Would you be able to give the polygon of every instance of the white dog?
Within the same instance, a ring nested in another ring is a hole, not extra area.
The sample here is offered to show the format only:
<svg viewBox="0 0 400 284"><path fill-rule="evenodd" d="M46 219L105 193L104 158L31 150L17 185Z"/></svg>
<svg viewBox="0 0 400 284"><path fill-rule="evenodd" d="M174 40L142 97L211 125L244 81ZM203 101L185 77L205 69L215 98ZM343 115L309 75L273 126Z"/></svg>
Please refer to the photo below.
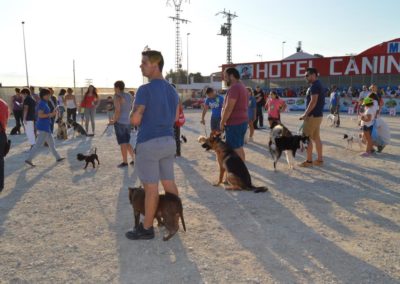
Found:
<svg viewBox="0 0 400 284"><path fill-rule="evenodd" d="M344 138L347 142L347 144L346 148L348 149L352 149L353 142L354 143L358 143L360 150L363 148L363 135L364 134L360 133L357 135L352 135L344 134L343 140Z"/></svg>
<svg viewBox="0 0 400 284"><path fill-rule="evenodd" d="M327 117L327 125L331 126L329 127L334 127L337 123L338 119L338 115L333 114L329 114Z"/></svg>

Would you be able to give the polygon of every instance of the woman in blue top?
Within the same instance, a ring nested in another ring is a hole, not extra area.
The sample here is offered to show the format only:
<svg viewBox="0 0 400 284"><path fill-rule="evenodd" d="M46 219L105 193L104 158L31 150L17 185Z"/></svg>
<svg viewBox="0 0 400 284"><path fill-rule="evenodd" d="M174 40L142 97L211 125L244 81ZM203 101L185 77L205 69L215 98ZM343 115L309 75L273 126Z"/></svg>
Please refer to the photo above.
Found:
<svg viewBox="0 0 400 284"><path fill-rule="evenodd" d="M36 125L37 129L39 133L38 134L36 143L30 151L29 156L25 163L33 167L36 166L32 163L32 159L36 156L40 149L44 144L46 142L49 148L56 159L58 163L66 158L61 158L55 148L54 141L51 132L51 118L54 118L57 114L57 109L53 110L51 113L48 104L48 102L51 94L49 89L44 88L40 90L40 100L37 107L38 113L38 119Z"/></svg>
<svg viewBox="0 0 400 284"><path fill-rule="evenodd" d="M254 122L256 118L256 110L257 104L256 99L254 96L254 94L252 88L248 87L245 88L247 89L249 96L248 114L248 118L249 132L250 130L249 137L249 142L253 142L253 137L255 128L254 127Z"/></svg>

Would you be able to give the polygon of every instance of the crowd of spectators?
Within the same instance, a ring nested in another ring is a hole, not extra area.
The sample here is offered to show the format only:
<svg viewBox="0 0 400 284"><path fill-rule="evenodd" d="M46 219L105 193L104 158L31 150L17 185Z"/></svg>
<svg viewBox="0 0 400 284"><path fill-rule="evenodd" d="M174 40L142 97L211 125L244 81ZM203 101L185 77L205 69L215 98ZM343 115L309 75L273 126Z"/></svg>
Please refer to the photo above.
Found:
<svg viewBox="0 0 400 284"><path fill-rule="evenodd" d="M306 94L307 86L295 88L282 88L270 89L264 88L262 89L268 93L273 90L273 91L277 92L280 97L304 97ZM387 86L387 87L379 87L379 94L384 98L400 98L400 85L396 87ZM338 87L337 90L341 95L341 97L348 97L359 98L360 94L363 90L363 88L354 87L350 86L351 87ZM326 89L327 97L330 93L330 89Z"/></svg>

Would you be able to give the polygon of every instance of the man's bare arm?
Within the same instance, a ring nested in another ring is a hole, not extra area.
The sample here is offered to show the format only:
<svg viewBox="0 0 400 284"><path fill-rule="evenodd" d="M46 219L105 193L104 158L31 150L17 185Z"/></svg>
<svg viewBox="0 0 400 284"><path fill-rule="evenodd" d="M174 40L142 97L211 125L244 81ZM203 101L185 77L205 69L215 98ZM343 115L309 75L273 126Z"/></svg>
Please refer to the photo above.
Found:
<svg viewBox="0 0 400 284"><path fill-rule="evenodd" d="M143 105L134 105L133 109L131 112L130 116L131 124L135 126L139 126L141 123L143 116L143 114L145 110L145 106Z"/></svg>

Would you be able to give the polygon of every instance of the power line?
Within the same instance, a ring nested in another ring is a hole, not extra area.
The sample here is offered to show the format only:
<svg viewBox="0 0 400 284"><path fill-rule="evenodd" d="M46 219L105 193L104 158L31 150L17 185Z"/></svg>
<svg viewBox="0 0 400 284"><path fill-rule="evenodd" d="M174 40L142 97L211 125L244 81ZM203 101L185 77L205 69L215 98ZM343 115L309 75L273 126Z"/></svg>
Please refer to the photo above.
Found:
<svg viewBox="0 0 400 284"><path fill-rule="evenodd" d="M183 0L167 0L167 5L171 4L171 2L172 2L175 8L175 16L168 17L171 18L176 24L176 31L175 52L175 71L182 69L182 60L181 43L180 28L180 24L183 23L185 24L190 22L190 21L186 19L182 19L180 16L181 11L182 13L181 6Z"/></svg>
<svg viewBox="0 0 400 284"><path fill-rule="evenodd" d="M219 12L215 15L217 16L221 14L225 17L227 18L227 22L222 25L221 24L220 32L221 33L217 35L226 36L227 38L227 64L232 64L232 20L237 17L236 13L232 14L229 10L228 12L224 10L225 11Z"/></svg>

